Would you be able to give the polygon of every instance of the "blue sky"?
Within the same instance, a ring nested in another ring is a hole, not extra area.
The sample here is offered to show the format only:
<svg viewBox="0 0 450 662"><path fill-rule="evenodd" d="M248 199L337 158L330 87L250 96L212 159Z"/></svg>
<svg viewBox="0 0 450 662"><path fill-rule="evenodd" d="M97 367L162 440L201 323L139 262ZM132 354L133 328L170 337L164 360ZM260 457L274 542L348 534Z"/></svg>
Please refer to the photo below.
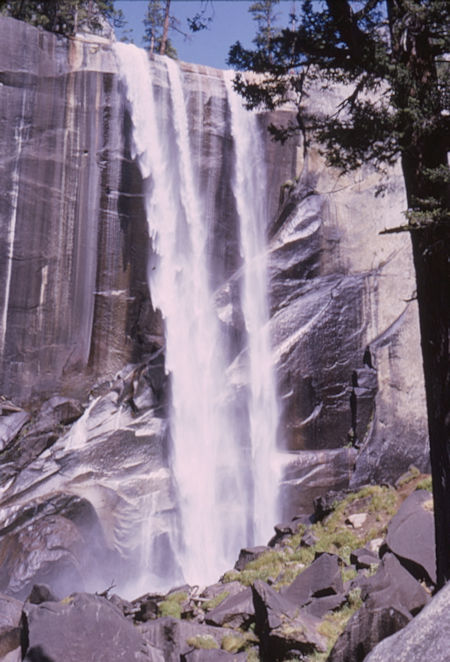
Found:
<svg viewBox="0 0 450 662"><path fill-rule="evenodd" d="M227 68L226 61L230 45L239 40L245 46L250 47L256 31L256 24L247 10L253 1L241 0L213 0L208 7L208 12L213 18L209 29L193 34L187 39L175 32L171 32L171 39L177 50L179 59L200 64L204 64L219 68ZM128 27L133 29L132 37L137 46L142 46L143 22L148 0L116 0L115 7L122 10L128 23ZM179 20L181 29L189 32L186 19L192 16L200 10L201 4L200 0L172 0L171 7L171 13ZM288 16L294 4L293 0L282 0L277 9L280 13L279 24L285 26L288 22Z"/></svg>

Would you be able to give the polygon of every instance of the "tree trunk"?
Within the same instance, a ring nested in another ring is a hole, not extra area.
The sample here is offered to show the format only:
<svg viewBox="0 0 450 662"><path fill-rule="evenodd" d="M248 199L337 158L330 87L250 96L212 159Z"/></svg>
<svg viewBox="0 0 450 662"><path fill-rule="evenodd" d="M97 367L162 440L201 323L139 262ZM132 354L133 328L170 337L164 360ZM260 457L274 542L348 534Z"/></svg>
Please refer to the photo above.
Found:
<svg viewBox="0 0 450 662"><path fill-rule="evenodd" d="M426 22L422 22L419 13L412 14L406 0L387 0L394 59L407 73L403 84L399 84L396 90L397 108L415 109L428 106L428 121L432 120L435 130L424 131L419 122L412 120L410 124L406 123L401 141L402 165L409 209L422 211L418 218L420 228L410 229L416 278L430 445L430 455L433 487L436 543L437 588L442 587L450 578L450 385L449 362L450 300L450 272L449 263L450 229L448 214L450 206L448 186L444 183L433 182L426 173L447 164L447 137L440 121L442 111L437 90L437 75L430 35ZM439 218L434 218L427 212L429 200L436 200L436 206L443 208Z"/></svg>
<svg viewBox="0 0 450 662"><path fill-rule="evenodd" d="M423 361L427 406L434 503L436 544L437 583L438 589L450 580L450 395L449 352L450 282L449 263L450 229L448 223L444 222L430 228L412 231L411 236L416 276Z"/></svg>
<svg viewBox="0 0 450 662"><path fill-rule="evenodd" d="M450 580L450 376L449 367L450 299L450 268L449 264L450 226L448 219L443 218L420 229L411 229L411 237L416 278L427 409L435 519L437 579L438 589ZM441 199L449 208L448 193L445 184L437 185L432 183L423 176L424 170L446 163L445 137L438 134L434 137L430 136L427 141L403 154L402 163L409 208L414 207L418 196L422 198L432 197Z"/></svg>
<svg viewBox="0 0 450 662"><path fill-rule="evenodd" d="M168 37L170 18L170 4L171 0L166 0L165 11L163 30L163 33L160 46L160 52L159 50L160 55L164 55L165 53Z"/></svg>

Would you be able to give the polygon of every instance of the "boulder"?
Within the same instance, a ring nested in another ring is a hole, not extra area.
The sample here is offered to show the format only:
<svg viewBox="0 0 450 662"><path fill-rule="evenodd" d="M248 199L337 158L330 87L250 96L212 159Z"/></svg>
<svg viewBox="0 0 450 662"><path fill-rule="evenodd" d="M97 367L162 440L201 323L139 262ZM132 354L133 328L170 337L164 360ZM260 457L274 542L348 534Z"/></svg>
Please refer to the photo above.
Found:
<svg viewBox="0 0 450 662"><path fill-rule="evenodd" d="M30 419L30 415L24 411L19 411L10 414L0 416L0 451L2 451L17 435L24 426Z"/></svg>
<svg viewBox="0 0 450 662"><path fill-rule="evenodd" d="M244 627L250 623L254 616L254 609L251 589L247 588L239 593L225 598L218 606L207 613L205 617L206 624L236 628Z"/></svg>
<svg viewBox="0 0 450 662"><path fill-rule="evenodd" d="M72 398L68 398L61 396L54 396L43 404L40 414L40 421L47 421L44 423L50 427L57 425L68 425L75 422L83 413L84 409L80 402Z"/></svg>
<svg viewBox="0 0 450 662"><path fill-rule="evenodd" d="M121 614L120 610L102 597L83 593L76 593L59 602L49 602L38 605L26 604L24 611L26 618L28 634L28 646L23 662L45 662L49 660L63 660L69 662L124 662L132 659L138 662L164 662L164 657L161 651L146 644L136 627Z"/></svg>
<svg viewBox="0 0 450 662"><path fill-rule="evenodd" d="M387 548L395 554L406 568L418 579L436 584L435 536L432 495L426 490L419 490L411 493L403 503L388 525L386 540Z"/></svg>
<svg viewBox="0 0 450 662"><path fill-rule="evenodd" d="M60 600L52 592L48 586L44 584L35 584L32 589L30 594L28 598L28 603L37 605L43 602L57 602Z"/></svg>
<svg viewBox="0 0 450 662"><path fill-rule="evenodd" d="M318 619L322 619L327 612L333 611L341 607L346 601L346 597L345 593L340 593L335 595L329 595L317 598L313 598L305 607L305 611L312 616Z"/></svg>
<svg viewBox="0 0 450 662"><path fill-rule="evenodd" d="M420 583L408 572L404 568L393 554L388 553L384 556L376 573L361 584L361 596L363 600L368 599L377 607L386 606L395 606L400 610L402 609L413 616L419 612L430 599L429 595Z"/></svg>
<svg viewBox="0 0 450 662"><path fill-rule="evenodd" d="M225 628L209 626L185 620L168 617L163 617L155 620L151 620L138 626L138 630L150 645L162 650L164 655L164 662L179 662L180 656L185 655L197 647L208 646L209 650L220 649L222 641L225 635L235 634L233 630Z"/></svg>
<svg viewBox="0 0 450 662"><path fill-rule="evenodd" d="M335 555L323 553L314 560L312 564L299 574L289 586L282 590L282 596L298 607L308 604L314 598L319 598L332 595L343 595L343 584L339 562L339 558Z"/></svg>
<svg viewBox="0 0 450 662"><path fill-rule="evenodd" d="M195 649L181 656L181 662L246 662L247 658L247 653L234 654L221 650Z"/></svg>
<svg viewBox="0 0 450 662"><path fill-rule="evenodd" d="M253 560L257 558L262 554L267 551L267 547L263 546L259 546L257 547L245 548L240 550L239 557L235 564L234 568L239 571L243 570L248 563Z"/></svg>
<svg viewBox="0 0 450 662"><path fill-rule="evenodd" d="M21 650L25 642L26 637L22 622L22 603L15 599L6 595L0 594L0 660L3 662L21 662L22 658Z"/></svg>
<svg viewBox="0 0 450 662"><path fill-rule="evenodd" d="M338 638L329 655L326 662L363 662L366 656L378 642L404 627L409 621L408 617L403 611L399 611L393 606L376 607L365 603L361 608L352 615L343 632Z"/></svg>
<svg viewBox="0 0 450 662"><path fill-rule="evenodd" d="M367 657L365 662L408 662L417 661L448 662L449 658L450 626L450 582L440 590L426 607L409 623L399 632L390 636L376 646Z"/></svg>
<svg viewBox="0 0 450 662"><path fill-rule="evenodd" d="M27 598L36 583L48 584L51 591L64 595L84 586L81 568L85 568L84 577L101 576L102 565L107 559L108 553L99 521L91 504L85 499L67 494L53 493L48 500L30 501L28 507L16 513L16 517L10 520L9 526L0 533L0 557L3 561L0 570L0 589L20 598Z"/></svg>
<svg viewBox="0 0 450 662"><path fill-rule="evenodd" d="M255 610L255 632L259 636L263 660L271 661L282 660L287 656L296 655L302 656L313 651L326 651L325 641L317 632L318 621L271 588L268 584L257 579L252 587L253 598Z"/></svg>
<svg viewBox="0 0 450 662"><path fill-rule="evenodd" d="M351 552L350 557L350 562L355 565L356 569L368 569L374 565L378 565L380 561L379 557L373 552L365 548L360 548Z"/></svg>

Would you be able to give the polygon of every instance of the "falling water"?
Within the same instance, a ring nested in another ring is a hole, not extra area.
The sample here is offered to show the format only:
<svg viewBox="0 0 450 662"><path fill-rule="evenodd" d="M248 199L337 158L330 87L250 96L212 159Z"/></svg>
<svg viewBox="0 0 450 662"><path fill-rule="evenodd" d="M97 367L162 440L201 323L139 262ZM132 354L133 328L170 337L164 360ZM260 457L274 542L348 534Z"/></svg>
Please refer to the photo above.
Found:
<svg viewBox="0 0 450 662"><path fill-rule="evenodd" d="M145 52L132 46L117 43L116 51L122 76L125 82L133 130L134 155L140 167L146 194L146 210L152 249L148 273L152 302L162 313L165 323L166 369L171 375L171 400L170 425L172 440L171 464L178 495L181 535L173 535L171 543L183 570L185 580L191 583L205 583L216 581L220 573L233 565L240 547L254 542L265 543L275 520L274 507L276 486L270 468L275 436L276 418L275 392L270 369L263 238L265 225L264 206L265 179L262 154L257 152L251 160L255 171L251 177L245 177L244 161L249 169L251 151L259 142L254 118L246 114L230 89L228 94L232 110L236 168L234 192L240 222L241 250L243 261L241 300L249 347L246 357L249 386L245 393L247 417L236 414L241 410L230 395L227 366L211 282L207 252L208 225L194 165L200 161L191 144L181 70L174 61L162 57L150 63ZM153 80L160 80L164 96L155 103Z"/></svg>
<svg viewBox="0 0 450 662"><path fill-rule="evenodd" d="M266 232L268 223L267 176L262 141L256 116L244 108L241 99L233 88L233 72L229 71L224 74L231 113L231 121L235 147L235 163L233 186L240 221L241 251L244 262L242 305L248 338L248 357L250 382L249 411L254 487L254 537L260 543L264 543L269 537L276 519L276 504L279 479L275 452L278 411L271 354L268 322L269 318L267 295Z"/></svg>

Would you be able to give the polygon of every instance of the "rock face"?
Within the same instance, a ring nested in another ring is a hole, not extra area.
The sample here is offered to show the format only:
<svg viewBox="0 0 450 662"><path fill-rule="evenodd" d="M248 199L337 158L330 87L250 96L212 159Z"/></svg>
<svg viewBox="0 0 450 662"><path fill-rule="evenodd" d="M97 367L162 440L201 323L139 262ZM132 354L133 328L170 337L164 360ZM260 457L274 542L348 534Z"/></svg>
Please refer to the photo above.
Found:
<svg viewBox="0 0 450 662"><path fill-rule="evenodd" d="M436 662L443 662L448 659L448 643L450 639L450 584L446 584L434 598L429 605L424 608L422 612L401 631L389 637L377 645L367 657L365 662L406 662L410 660L430 659Z"/></svg>
<svg viewBox="0 0 450 662"><path fill-rule="evenodd" d="M0 78L3 104L0 119L0 392L21 406L3 406L0 418L1 521L0 526L0 590L23 597L35 581L53 581L65 568L66 593L100 573L103 582L110 569L126 581L126 562L141 563L135 541L150 528L154 564L177 566L168 552L176 523L176 495L169 468L170 437L166 410L170 381L165 377L163 323L153 308L146 282L149 241L144 210L142 179L131 157L129 117L110 41L90 35L67 40L5 17L0 18ZM312 511L312 499L328 490L371 480L393 480L412 463L423 469L427 466L426 427L413 273L408 236L379 236L380 230L400 224L405 203L399 170L390 173L385 194L374 197L381 180L369 168L345 178L326 168L314 148L305 159L295 140L283 148L268 139L265 148L270 182L268 200L272 215L268 244L271 284L271 328L281 407L280 440L285 470L282 489L283 517ZM200 173L214 173L214 186L209 193L213 239L209 248L211 261L221 266L215 270L218 314L232 334L243 335L242 322L234 313L233 295L240 277L236 227L233 222L229 117L221 74L211 69L183 64L193 141L202 139ZM261 117L261 124L289 119L289 110ZM151 513L150 524L140 516L144 502ZM288 180L279 205L280 186Z"/></svg>

